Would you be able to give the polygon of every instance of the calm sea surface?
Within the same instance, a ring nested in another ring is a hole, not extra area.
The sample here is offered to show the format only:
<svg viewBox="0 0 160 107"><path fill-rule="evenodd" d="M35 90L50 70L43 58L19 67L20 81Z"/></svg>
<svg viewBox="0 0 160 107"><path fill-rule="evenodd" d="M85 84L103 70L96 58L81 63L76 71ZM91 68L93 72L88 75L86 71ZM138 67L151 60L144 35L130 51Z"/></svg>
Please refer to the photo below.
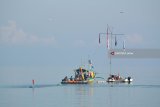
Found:
<svg viewBox="0 0 160 107"><path fill-rule="evenodd" d="M0 107L160 107L160 85L145 85L123 84L111 84L103 83L99 84L95 83L94 84L76 85L58 85L54 84L48 85L36 85L35 88L29 88L30 86L29 85L7 86L1 86L0 91Z"/></svg>

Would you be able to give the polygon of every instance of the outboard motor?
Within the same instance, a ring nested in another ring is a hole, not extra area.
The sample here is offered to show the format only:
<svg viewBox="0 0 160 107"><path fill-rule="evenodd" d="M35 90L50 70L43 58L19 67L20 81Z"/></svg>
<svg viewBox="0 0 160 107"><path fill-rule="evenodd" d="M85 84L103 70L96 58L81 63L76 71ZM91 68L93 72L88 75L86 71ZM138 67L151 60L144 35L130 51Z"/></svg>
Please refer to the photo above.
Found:
<svg viewBox="0 0 160 107"><path fill-rule="evenodd" d="M128 77L128 81L131 82L130 79L131 81L131 77Z"/></svg>

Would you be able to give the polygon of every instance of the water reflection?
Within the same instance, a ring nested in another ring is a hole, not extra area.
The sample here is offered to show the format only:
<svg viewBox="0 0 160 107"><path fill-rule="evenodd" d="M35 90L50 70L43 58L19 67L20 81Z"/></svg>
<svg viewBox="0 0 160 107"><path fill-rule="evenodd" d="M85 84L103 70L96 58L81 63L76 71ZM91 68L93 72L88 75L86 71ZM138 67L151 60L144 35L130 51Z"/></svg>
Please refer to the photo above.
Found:
<svg viewBox="0 0 160 107"><path fill-rule="evenodd" d="M91 84L87 85L77 85L75 88L75 94L78 94L82 96L92 96L93 94L93 85Z"/></svg>
<svg viewBox="0 0 160 107"><path fill-rule="evenodd" d="M94 88L92 84L80 84L76 85L67 85L65 86L65 90L64 90L66 94L66 98L69 98L66 103L70 103L68 104L71 105L74 107L93 107L93 102L94 98L93 100L94 94Z"/></svg>
<svg viewBox="0 0 160 107"><path fill-rule="evenodd" d="M160 91L159 92L160 86L160 85L144 85L124 84L110 84L106 83L100 84L94 83L96 84L90 84L79 85L81 84L75 85L64 85L48 87L28 88L21 88L21 86L16 87L12 88L10 85L10 87L0 88L0 96L1 94L0 101L0 105L4 107L5 106L7 106L11 104L16 107L19 105L18 107L25 105L32 107L37 107L41 106L50 107L115 107L119 106L128 107L135 107L148 106L148 107L152 106L159 107L160 104L158 99ZM7 103L3 104L3 101L8 101Z"/></svg>
<svg viewBox="0 0 160 107"><path fill-rule="evenodd" d="M101 106L101 104L105 105L109 107L115 107L121 105L125 105L123 106L130 105L130 102L126 101L127 99L131 97L130 87L126 84L121 85L119 84L109 84L105 83L107 84L96 84L74 85L67 85L65 88L65 93L67 94L67 98L69 98L66 103L73 105L73 107L96 107Z"/></svg>
<svg viewBox="0 0 160 107"><path fill-rule="evenodd" d="M75 86L75 91L76 99L75 97L76 101L75 104L80 106L77 107L93 107L93 99L92 99L94 92L92 84L89 85L80 85L76 87Z"/></svg>

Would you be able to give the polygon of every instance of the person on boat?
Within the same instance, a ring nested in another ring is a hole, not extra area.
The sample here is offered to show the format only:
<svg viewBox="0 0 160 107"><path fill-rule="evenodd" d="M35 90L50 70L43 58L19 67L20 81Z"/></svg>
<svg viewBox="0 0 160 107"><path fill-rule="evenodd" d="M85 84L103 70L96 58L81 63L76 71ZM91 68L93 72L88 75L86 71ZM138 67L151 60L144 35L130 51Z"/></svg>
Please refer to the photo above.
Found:
<svg viewBox="0 0 160 107"><path fill-rule="evenodd" d="M84 78L84 74L82 72L81 77L82 75L82 80L86 79Z"/></svg>
<svg viewBox="0 0 160 107"><path fill-rule="evenodd" d="M128 77L128 81L130 82L131 81L131 77Z"/></svg>
<svg viewBox="0 0 160 107"><path fill-rule="evenodd" d="M79 81L83 81L84 80L81 74L79 77Z"/></svg>
<svg viewBox="0 0 160 107"><path fill-rule="evenodd" d="M91 76L91 72L89 72L89 79Z"/></svg>
<svg viewBox="0 0 160 107"><path fill-rule="evenodd" d="M86 73L84 73L84 78L86 81L88 77Z"/></svg>
<svg viewBox="0 0 160 107"><path fill-rule="evenodd" d="M75 77L74 80L75 81L79 81L79 77Z"/></svg>
<svg viewBox="0 0 160 107"><path fill-rule="evenodd" d="M94 74L95 73L91 72L91 78L94 78Z"/></svg>
<svg viewBox="0 0 160 107"><path fill-rule="evenodd" d="M70 78L70 81L73 81L72 75Z"/></svg>
<svg viewBox="0 0 160 107"><path fill-rule="evenodd" d="M68 77L66 75L65 78L61 81L68 81Z"/></svg>

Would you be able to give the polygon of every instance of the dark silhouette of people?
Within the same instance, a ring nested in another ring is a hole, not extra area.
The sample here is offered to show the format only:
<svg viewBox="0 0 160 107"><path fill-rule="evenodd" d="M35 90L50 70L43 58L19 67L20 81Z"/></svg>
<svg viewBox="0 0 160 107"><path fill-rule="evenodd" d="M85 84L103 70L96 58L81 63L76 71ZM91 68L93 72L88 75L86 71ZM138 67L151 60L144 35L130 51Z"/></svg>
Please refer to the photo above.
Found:
<svg viewBox="0 0 160 107"><path fill-rule="evenodd" d="M73 81L72 75L70 78L70 81Z"/></svg>

